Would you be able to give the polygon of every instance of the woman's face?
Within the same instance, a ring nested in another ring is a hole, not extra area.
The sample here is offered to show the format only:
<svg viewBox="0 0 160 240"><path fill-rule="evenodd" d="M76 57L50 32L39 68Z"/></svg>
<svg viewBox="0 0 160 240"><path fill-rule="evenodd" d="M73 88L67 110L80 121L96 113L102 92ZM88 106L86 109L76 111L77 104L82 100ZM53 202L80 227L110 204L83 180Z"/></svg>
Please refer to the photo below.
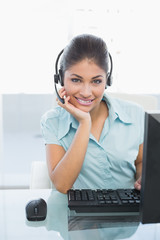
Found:
<svg viewBox="0 0 160 240"><path fill-rule="evenodd" d="M91 60L87 59L85 59L72 66L67 70L65 71L64 78L64 87L68 96L70 96L70 100L69 102L79 109L86 112L90 112L95 109L98 109L100 103L102 99L106 84L106 74L104 70L102 69Z"/></svg>

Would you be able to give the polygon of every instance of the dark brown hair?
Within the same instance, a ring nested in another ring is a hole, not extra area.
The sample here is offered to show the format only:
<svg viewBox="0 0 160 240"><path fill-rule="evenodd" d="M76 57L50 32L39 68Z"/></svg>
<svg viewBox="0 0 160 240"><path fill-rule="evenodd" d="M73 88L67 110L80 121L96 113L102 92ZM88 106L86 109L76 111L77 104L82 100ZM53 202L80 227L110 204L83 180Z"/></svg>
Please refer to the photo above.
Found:
<svg viewBox="0 0 160 240"><path fill-rule="evenodd" d="M73 38L70 43L64 50L61 60L60 64L60 68L62 71L63 77L65 72L65 71L75 64L81 61L86 58L90 59L91 60L106 72L106 76L108 72L109 53L108 52L106 43L100 38L96 36L89 34L82 34L84 35L79 35Z"/></svg>

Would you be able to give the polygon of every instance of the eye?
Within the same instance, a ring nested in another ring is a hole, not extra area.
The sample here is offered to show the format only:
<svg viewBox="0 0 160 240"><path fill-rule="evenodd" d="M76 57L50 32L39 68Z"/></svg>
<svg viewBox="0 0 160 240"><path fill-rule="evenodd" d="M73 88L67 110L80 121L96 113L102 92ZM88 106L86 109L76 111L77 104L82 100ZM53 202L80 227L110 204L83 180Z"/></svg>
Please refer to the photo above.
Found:
<svg viewBox="0 0 160 240"><path fill-rule="evenodd" d="M103 81L100 79L96 79L92 81L94 82L92 83L99 84Z"/></svg>
<svg viewBox="0 0 160 240"><path fill-rule="evenodd" d="M71 81L77 83L77 82L81 82L81 80L77 78L72 78Z"/></svg>

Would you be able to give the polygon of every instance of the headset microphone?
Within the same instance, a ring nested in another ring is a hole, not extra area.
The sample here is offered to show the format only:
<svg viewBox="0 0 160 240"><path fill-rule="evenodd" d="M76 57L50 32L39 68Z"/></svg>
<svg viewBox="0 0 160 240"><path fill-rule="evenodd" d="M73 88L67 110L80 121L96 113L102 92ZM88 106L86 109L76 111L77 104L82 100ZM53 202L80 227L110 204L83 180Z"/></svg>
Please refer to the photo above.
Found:
<svg viewBox="0 0 160 240"><path fill-rule="evenodd" d="M63 98L61 98L59 94L56 86L56 81L55 84L55 90L58 98L63 105L65 102Z"/></svg>

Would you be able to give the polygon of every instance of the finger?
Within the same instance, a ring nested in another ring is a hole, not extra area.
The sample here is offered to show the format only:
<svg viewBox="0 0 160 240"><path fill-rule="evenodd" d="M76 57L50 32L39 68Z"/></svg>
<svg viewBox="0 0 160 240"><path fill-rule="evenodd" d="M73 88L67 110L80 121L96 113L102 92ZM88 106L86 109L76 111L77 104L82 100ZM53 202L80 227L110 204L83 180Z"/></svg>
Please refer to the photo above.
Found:
<svg viewBox="0 0 160 240"><path fill-rule="evenodd" d="M67 97L64 95L65 96L61 95L60 97L64 99L64 103L62 103L57 97L57 104L62 107L66 109L67 109L66 104L70 104L68 102L70 98L71 97Z"/></svg>
<svg viewBox="0 0 160 240"><path fill-rule="evenodd" d="M69 104L70 96L68 96L64 95L65 104Z"/></svg>
<svg viewBox="0 0 160 240"><path fill-rule="evenodd" d="M61 98L64 98L66 96L66 92L64 88L62 89L60 89L59 94Z"/></svg>
<svg viewBox="0 0 160 240"><path fill-rule="evenodd" d="M60 90L59 88L59 92L58 90L59 94L62 94L65 90L63 86Z"/></svg>
<svg viewBox="0 0 160 240"><path fill-rule="evenodd" d="M134 185L135 189L140 190L141 190L141 185L137 180Z"/></svg>
<svg viewBox="0 0 160 240"><path fill-rule="evenodd" d="M136 188L137 190L141 190L141 185L137 185Z"/></svg>

